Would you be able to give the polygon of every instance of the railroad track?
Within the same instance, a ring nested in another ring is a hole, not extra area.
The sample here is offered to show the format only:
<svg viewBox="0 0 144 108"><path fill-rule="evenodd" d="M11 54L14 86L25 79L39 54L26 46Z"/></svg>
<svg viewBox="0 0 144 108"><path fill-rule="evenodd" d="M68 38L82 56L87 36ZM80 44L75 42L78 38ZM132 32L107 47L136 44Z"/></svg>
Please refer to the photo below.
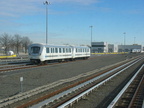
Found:
<svg viewBox="0 0 144 108"><path fill-rule="evenodd" d="M0 59L0 65L6 65L11 64L15 64L18 63L16 64L22 63L26 63L30 62L29 59L20 58L18 59Z"/></svg>
<svg viewBox="0 0 144 108"><path fill-rule="evenodd" d="M89 88L89 87L84 90L80 92L80 90L78 90L79 92L80 93L76 94L72 97L71 97L68 99L61 102L58 102L56 105L54 102L54 105L51 105L48 107L46 102L45 105L39 104L37 105L38 107L42 106L44 106L42 107L47 106L46 108L52 108L50 107L55 108L63 108L72 106L73 103L74 105L74 103L79 101L81 99L85 98L89 93L93 92L93 90L97 89L99 86L104 84L109 80L116 76L117 75L121 73L132 66L139 61L137 61L130 63L130 64L125 66L119 70L119 68L117 72L112 75L111 75L107 77L103 79L105 80L103 80L98 83L94 84L94 86L93 86ZM35 105L33 106L31 107L34 108L36 105ZM108 108L113 108L111 106ZM122 107L121 105L120 107ZM119 108L118 106L117 108Z"/></svg>
<svg viewBox="0 0 144 108"><path fill-rule="evenodd" d="M0 66L0 73L4 73L16 70L29 68L36 67L37 67L37 65L33 65L21 64L12 64L14 65L10 64L12 65L4 65Z"/></svg>
<svg viewBox="0 0 144 108"><path fill-rule="evenodd" d="M140 68L128 82L118 94L109 105L108 108L122 108L120 107L127 108L143 108L144 106L141 105L143 105L144 95L144 63Z"/></svg>
<svg viewBox="0 0 144 108"><path fill-rule="evenodd" d="M126 69L140 61L140 60L144 58L141 57L140 58L136 58L129 61L124 64L123 63L107 70L86 79L73 84L58 90L54 92L37 99L31 101L27 103L22 105L23 106L19 106L19 108L29 107L30 106L34 107L43 106L56 107L60 106L60 107L64 106L68 106L84 97L94 90L96 88L105 83L112 78L122 72ZM10 105L16 102L18 102L24 99L26 99L30 97L48 90L50 86L52 89L55 85L56 86L66 83L68 81L62 80L61 81L55 82L52 84L47 85L30 91L28 92L22 93L20 94L6 99L0 100L0 107L2 107ZM37 104L36 103L40 102L41 103ZM34 105L35 103L37 105ZM44 100L46 101L43 101ZM44 102L41 102L42 101ZM32 106L33 105L35 106Z"/></svg>
<svg viewBox="0 0 144 108"><path fill-rule="evenodd" d="M52 65L60 64L70 62L76 62L74 61L65 61L63 62L53 62L41 65L33 65L29 62L24 63L20 62L14 62L11 64L12 63L8 64L0 65L0 73L5 73L11 71L22 69L32 68L45 66ZM78 60L76 61L80 61L82 60Z"/></svg>

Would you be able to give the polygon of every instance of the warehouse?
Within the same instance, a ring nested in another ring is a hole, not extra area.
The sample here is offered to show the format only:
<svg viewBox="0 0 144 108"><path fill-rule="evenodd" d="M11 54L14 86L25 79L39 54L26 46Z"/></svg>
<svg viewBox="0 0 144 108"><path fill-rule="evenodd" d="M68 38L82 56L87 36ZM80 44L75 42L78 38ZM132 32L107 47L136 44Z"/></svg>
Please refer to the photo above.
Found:
<svg viewBox="0 0 144 108"><path fill-rule="evenodd" d="M142 45L135 44L131 45L119 45L109 44L106 42L92 42L91 45L92 45L91 50L92 53L104 53L119 52L131 52L135 51L138 52L142 52L143 50Z"/></svg>
<svg viewBox="0 0 144 108"><path fill-rule="evenodd" d="M118 52L132 52L133 50L137 51L135 50L139 51L138 50L141 51L142 51L142 45L134 44L132 45L118 45Z"/></svg>
<svg viewBox="0 0 144 108"><path fill-rule="evenodd" d="M104 53L108 52L108 46L107 42L92 42L91 45L92 45L91 50L92 53Z"/></svg>

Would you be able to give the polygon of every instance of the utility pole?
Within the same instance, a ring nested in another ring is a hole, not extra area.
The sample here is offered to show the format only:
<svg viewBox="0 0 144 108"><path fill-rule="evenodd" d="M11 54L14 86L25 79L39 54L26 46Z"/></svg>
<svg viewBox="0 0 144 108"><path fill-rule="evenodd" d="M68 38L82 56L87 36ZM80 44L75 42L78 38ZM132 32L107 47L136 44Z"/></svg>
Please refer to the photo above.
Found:
<svg viewBox="0 0 144 108"><path fill-rule="evenodd" d="M49 6L50 2L46 1L42 4L46 5L46 44L48 44L48 4Z"/></svg>
<svg viewBox="0 0 144 108"><path fill-rule="evenodd" d="M90 26L91 30L91 47L92 45L92 30L93 26Z"/></svg>
<svg viewBox="0 0 144 108"><path fill-rule="evenodd" d="M135 41L136 37L134 37L134 43L135 45Z"/></svg>
<svg viewBox="0 0 144 108"><path fill-rule="evenodd" d="M92 30L93 26L92 25L88 27L92 28L91 29L91 53L92 51Z"/></svg>
<svg viewBox="0 0 144 108"><path fill-rule="evenodd" d="M124 34L124 53L125 51L125 39L126 37L125 36L126 32L122 33Z"/></svg>

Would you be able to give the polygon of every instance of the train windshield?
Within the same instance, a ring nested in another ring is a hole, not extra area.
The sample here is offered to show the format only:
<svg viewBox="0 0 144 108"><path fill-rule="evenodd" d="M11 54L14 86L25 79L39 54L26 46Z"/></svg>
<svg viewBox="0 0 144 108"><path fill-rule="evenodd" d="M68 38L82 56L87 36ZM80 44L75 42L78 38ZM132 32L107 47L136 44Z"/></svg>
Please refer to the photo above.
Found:
<svg viewBox="0 0 144 108"><path fill-rule="evenodd" d="M34 46L35 47L31 47L31 53L32 53L36 54L40 52L40 47Z"/></svg>

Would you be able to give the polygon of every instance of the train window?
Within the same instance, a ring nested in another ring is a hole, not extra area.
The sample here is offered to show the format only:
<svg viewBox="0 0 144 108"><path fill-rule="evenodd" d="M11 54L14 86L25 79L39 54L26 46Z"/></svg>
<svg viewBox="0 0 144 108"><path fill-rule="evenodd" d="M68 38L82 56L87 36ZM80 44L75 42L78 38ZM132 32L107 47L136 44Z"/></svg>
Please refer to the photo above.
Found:
<svg viewBox="0 0 144 108"><path fill-rule="evenodd" d="M46 48L46 53L50 53L50 52L49 48Z"/></svg>
<svg viewBox="0 0 144 108"><path fill-rule="evenodd" d="M55 48L55 53L58 53L58 48Z"/></svg>
<svg viewBox="0 0 144 108"><path fill-rule="evenodd" d="M89 49L87 49L87 52L89 52Z"/></svg>
<svg viewBox="0 0 144 108"><path fill-rule="evenodd" d="M51 49L51 53L53 53L52 47Z"/></svg>
<svg viewBox="0 0 144 108"><path fill-rule="evenodd" d="M55 53L55 49L53 47L53 53Z"/></svg>
<svg viewBox="0 0 144 108"><path fill-rule="evenodd" d="M34 53L35 54L40 52L40 47L34 46L36 47L31 47L31 53Z"/></svg>
<svg viewBox="0 0 144 108"><path fill-rule="evenodd" d="M68 48L66 48L66 53L68 53Z"/></svg>
<svg viewBox="0 0 144 108"><path fill-rule="evenodd" d="M86 49L84 47L84 52L86 52Z"/></svg>
<svg viewBox="0 0 144 108"><path fill-rule="evenodd" d="M54 53L55 52L53 47L52 49L51 47L51 53Z"/></svg>
<svg viewBox="0 0 144 108"><path fill-rule="evenodd" d="M69 52L71 52L71 48L69 48Z"/></svg>
<svg viewBox="0 0 144 108"><path fill-rule="evenodd" d="M62 51L60 47L59 49L59 53L62 53Z"/></svg>
<svg viewBox="0 0 144 108"><path fill-rule="evenodd" d="M63 53L65 53L65 48L63 48Z"/></svg>

